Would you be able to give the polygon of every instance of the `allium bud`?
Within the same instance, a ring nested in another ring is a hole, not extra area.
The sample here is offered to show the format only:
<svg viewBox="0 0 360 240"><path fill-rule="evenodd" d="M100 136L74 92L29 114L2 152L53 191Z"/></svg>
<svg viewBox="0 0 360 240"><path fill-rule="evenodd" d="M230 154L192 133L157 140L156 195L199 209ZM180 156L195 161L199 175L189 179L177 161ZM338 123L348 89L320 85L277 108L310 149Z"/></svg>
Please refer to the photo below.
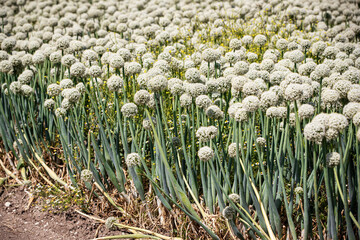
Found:
<svg viewBox="0 0 360 240"><path fill-rule="evenodd" d="M238 194L232 193L234 194L231 194L228 196L230 200L234 202L235 203L240 203L240 196Z"/></svg>
<svg viewBox="0 0 360 240"><path fill-rule="evenodd" d="M222 212L223 217L229 220L231 220L235 217L236 213L235 209L234 209L230 206L228 206L224 208Z"/></svg>

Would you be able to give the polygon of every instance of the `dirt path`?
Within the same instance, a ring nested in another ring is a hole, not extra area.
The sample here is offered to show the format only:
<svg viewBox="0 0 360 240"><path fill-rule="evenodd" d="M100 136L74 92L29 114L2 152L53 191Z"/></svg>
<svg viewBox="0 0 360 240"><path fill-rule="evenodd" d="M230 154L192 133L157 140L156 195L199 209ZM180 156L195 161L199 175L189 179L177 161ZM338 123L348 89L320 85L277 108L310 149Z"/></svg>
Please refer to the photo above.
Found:
<svg viewBox="0 0 360 240"><path fill-rule="evenodd" d="M70 210L64 213L58 214L54 214L46 212L42 212L39 207L32 207L26 211L25 208L28 203L28 195L20 188L8 190L0 189L0 192L4 191L0 197L0 239L9 240L50 240L54 239L59 240L70 240L74 239L78 240L93 239L98 231L98 237L102 236L117 235L122 233L119 231L115 231L109 232L104 226L99 224L92 220L83 217L74 211Z"/></svg>

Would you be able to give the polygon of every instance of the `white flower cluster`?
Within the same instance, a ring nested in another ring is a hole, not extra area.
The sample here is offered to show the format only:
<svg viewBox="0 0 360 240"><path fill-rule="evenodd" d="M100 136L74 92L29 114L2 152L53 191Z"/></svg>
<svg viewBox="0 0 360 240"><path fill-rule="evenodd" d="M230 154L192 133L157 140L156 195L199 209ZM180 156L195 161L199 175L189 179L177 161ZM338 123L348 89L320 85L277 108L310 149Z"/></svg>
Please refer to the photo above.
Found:
<svg viewBox="0 0 360 240"><path fill-rule="evenodd" d="M141 158L139 154L137 153L132 153L128 154L125 161L128 167L130 167L139 166L141 163Z"/></svg>
<svg viewBox="0 0 360 240"><path fill-rule="evenodd" d="M214 126L211 126L207 127L201 127L197 130L196 135L197 138L202 142L206 142L211 140L215 138L218 134L218 129Z"/></svg>

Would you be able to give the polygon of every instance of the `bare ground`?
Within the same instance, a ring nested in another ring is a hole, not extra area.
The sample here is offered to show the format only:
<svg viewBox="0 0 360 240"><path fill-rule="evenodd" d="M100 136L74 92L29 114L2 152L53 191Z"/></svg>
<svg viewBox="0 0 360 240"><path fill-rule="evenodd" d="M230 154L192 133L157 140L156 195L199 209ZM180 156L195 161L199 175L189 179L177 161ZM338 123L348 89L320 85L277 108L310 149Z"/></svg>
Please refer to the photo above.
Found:
<svg viewBox="0 0 360 240"><path fill-rule="evenodd" d="M98 237L124 234L119 231L108 231L103 224L100 224L95 221L82 216L74 210L69 210L62 213L52 213L41 211L40 206L31 207L26 210L29 200L28 195L21 186L20 188L0 189L0 239L9 240L40 240L45 239L49 240L53 239L60 240L64 239L69 240L74 239L78 240L93 239L97 236Z"/></svg>

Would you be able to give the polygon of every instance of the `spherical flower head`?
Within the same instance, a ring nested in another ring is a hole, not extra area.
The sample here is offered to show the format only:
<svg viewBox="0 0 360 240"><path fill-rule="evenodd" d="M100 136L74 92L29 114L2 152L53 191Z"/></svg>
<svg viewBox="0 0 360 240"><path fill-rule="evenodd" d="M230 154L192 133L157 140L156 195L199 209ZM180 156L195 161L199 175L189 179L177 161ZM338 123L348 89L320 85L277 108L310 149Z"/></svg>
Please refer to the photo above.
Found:
<svg viewBox="0 0 360 240"><path fill-rule="evenodd" d="M322 93L322 101L326 106L331 105L333 105L339 101L340 97L340 95L338 91L331 89L324 89Z"/></svg>
<svg viewBox="0 0 360 240"><path fill-rule="evenodd" d="M238 194L234 193L233 193L228 196L230 200L234 202L236 205L236 203L239 204L240 202L240 196Z"/></svg>
<svg viewBox="0 0 360 240"><path fill-rule="evenodd" d="M329 129L326 129L325 137L327 141L331 141L336 139L339 135L339 131L336 131L338 130L331 128L327 128Z"/></svg>
<svg viewBox="0 0 360 240"><path fill-rule="evenodd" d="M44 102L44 107L48 109L53 109L55 106L55 101L52 99L46 99Z"/></svg>
<svg viewBox="0 0 360 240"><path fill-rule="evenodd" d="M81 180L85 182L91 182L93 178L93 175L91 171L87 169L85 169L81 171Z"/></svg>
<svg viewBox="0 0 360 240"><path fill-rule="evenodd" d="M234 218L236 214L236 210L230 206L228 206L224 208L222 212L223 217L229 220L235 219Z"/></svg>
<svg viewBox="0 0 360 240"><path fill-rule="evenodd" d="M253 38L251 36L247 35L245 35L242 39L242 43L247 46L251 44L253 42Z"/></svg>
<svg viewBox="0 0 360 240"><path fill-rule="evenodd" d="M121 77L116 75L112 75L107 81L107 86L110 92L118 92L121 88L122 90L123 85L123 81Z"/></svg>
<svg viewBox="0 0 360 240"><path fill-rule="evenodd" d="M44 54L40 52L36 52L33 56L32 59L32 61L34 64L38 64L39 65L44 63L45 59L45 58Z"/></svg>
<svg viewBox="0 0 360 240"><path fill-rule="evenodd" d="M198 152L199 159L202 161L206 162L210 160L214 157L214 152L210 147L206 146L201 148L200 148Z"/></svg>
<svg viewBox="0 0 360 240"><path fill-rule="evenodd" d="M304 59L304 55L302 51L298 50L294 50L294 51L289 52L289 55L288 56L290 60L294 63L301 63Z"/></svg>
<svg viewBox="0 0 360 240"><path fill-rule="evenodd" d="M324 64L320 64L318 65L317 65L314 71L314 72L317 76L321 78L328 77L331 71L330 67L328 65Z"/></svg>
<svg viewBox="0 0 360 240"><path fill-rule="evenodd" d="M75 88L70 88L68 89L64 89L61 94L64 98L68 99L70 103L77 103L80 99L81 95L79 91Z"/></svg>
<svg viewBox="0 0 360 240"><path fill-rule="evenodd" d="M230 89L231 85L231 78L222 77L218 77L220 78L217 78L217 80L219 83L219 91L220 93L224 93L228 91Z"/></svg>
<svg viewBox="0 0 360 240"><path fill-rule="evenodd" d="M270 59L265 59L261 62L260 67L260 69L265 71L270 72L273 70L274 66L274 61Z"/></svg>
<svg viewBox="0 0 360 240"><path fill-rule="evenodd" d="M186 80L192 83L195 83L200 81L200 73L198 69L194 68L192 68L188 69L185 73L185 76Z"/></svg>
<svg viewBox="0 0 360 240"><path fill-rule="evenodd" d="M8 73L13 71L13 64L8 60L4 60L0 62L0 72L4 73Z"/></svg>
<svg viewBox="0 0 360 240"><path fill-rule="evenodd" d="M185 91L189 94L194 98L198 97L197 96L206 94L208 91L207 86L201 83L190 83L186 85L184 85L185 89Z"/></svg>
<svg viewBox="0 0 360 240"><path fill-rule="evenodd" d="M179 101L180 99L180 106L182 107L186 107L184 108L190 107L192 103L192 99L191 95L190 95L186 93L185 93L181 95Z"/></svg>
<svg viewBox="0 0 360 240"><path fill-rule="evenodd" d="M326 165L328 168L332 168L338 166L340 163L341 157L339 153L335 152L331 152L326 154Z"/></svg>
<svg viewBox="0 0 360 240"><path fill-rule="evenodd" d="M202 109L205 109L209 107L212 103L211 99L206 95L201 95L197 97L195 102L198 107Z"/></svg>
<svg viewBox="0 0 360 240"><path fill-rule="evenodd" d="M276 48L277 48L282 51L285 51L287 48L289 43L286 39L280 38L282 39L277 40L276 44Z"/></svg>
<svg viewBox="0 0 360 240"><path fill-rule="evenodd" d="M65 89L72 88L74 86L73 81L70 79L64 79L60 81L60 91L61 89ZM49 88L51 85L53 89L57 89L53 91L58 91L58 87L56 86L54 85L56 84L50 84L48 87L48 95L49 93ZM55 96L57 96L56 94Z"/></svg>
<svg viewBox="0 0 360 240"><path fill-rule="evenodd" d="M238 75L242 75L246 74L249 70L249 63L244 61L240 61L236 63L235 62L234 68L236 72Z"/></svg>
<svg viewBox="0 0 360 240"><path fill-rule="evenodd" d="M138 109L136 104L132 103L127 103L123 105L121 109L122 114L127 118L131 118L135 116L138 112Z"/></svg>
<svg viewBox="0 0 360 240"><path fill-rule="evenodd" d="M154 93L153 93L151 94L150 95L150 99L147 103L146 106L149 108L154 109L156 105Z"/></svg>
<svg viewBox="0 0 360 240"><path fill-rule="evenodd" d="M101 76L103 72L101 68L99 67L101 66L94 65L89 68L89 73L91 77L101 77Z"/></svg>
<svg viewBox="0 0 360 240"><path fill-rule="evenodd" d="M70 75L76 77L83 77L85 75L86 67L84 66L85 65L79 62L77 62L72 65L71 64L70 71Z"/></svg>
<svg viewBox="0 0 360 240"><path fill-rule="evenodd" d="M355 102L360 103L360 88L356 88L352 89L348 92L347 97L350 102Z"/></svg>
<svg viewBox="0 0 360 240"><path fill-rule="evenodd" d="M236 62L240 60L240 58L239 54L238 54L234 52L227 52L225 55L225 60L231 64L235 64ZM224 73L226 71L225 69Z"/></svg>
<svg viewBox="0 0 360 240"><path fill-rule="evenodd" d="M209 106L206 110L206 114L209 118L216 119L220 120L221 119L224 117L224 113L223 112L217 105L213 105Z"/></svg>
<svg viewBox="0 0 360 240"><path fill-rule="evenodd" d="M327 46L327 44L326 43L322 41L319 41L317 42L312 45L312 49L311 50L314 56L315 54L315 56L318 55L322 54L325 49Z"/></svg>
<svg viewBox="0 0 360 240"><path fill-rule="evenodd" d="M17 94L21 93L21 86L22 86L20 82L19 81L15 81L11 83L9 88L11 89L9 90L15 94Z"/></svg>
<svg viewBox="0 0 360 240"><path fill-rule="evenodd" d="M258 59L258 55L257 54L252 52L248 52L247 55L247 59L249 62L253 62L257 60Z"/></svg>
<svg viewBox="0 0 360 240"><path fill-rule="evenodd" d="M333 85L333 89L339 92L341 98L346 98L349 91L351 90L352 84L350 81L346 80L339 80Z"/></svg>
<svg viewBox="0 0 360 240"><path fill-rule="evenodd" d="M74 87L79 91L80 94L85 93L86 89L85 85L81 82L79 83Z"/></svg>
<svg viewBox="0 0 360 240"><path fill-rule="evenodd" d="M125 64L125 73L127 76L136 75L134 74L139 74L141 72L142 68L140 64L136 62L128 62L126 63Z"/></svg>
<svg viewBox="0 0 360 240"><path fill-rule="evenodd" d="M152 128L152 126L149 118L147 118L143 120L142 124L144 129L147 130L151 130ZM152 123L153 121L154 127L156 127L156 118L152 117L151 118Z"/></svg>
<svg viewBox="0 0 360 240"><path fill-rule="evenodd" d="M212 79L210 79L206 82L206 86L209 93L219 92L220 90L220 84L218 80L216 79L210 78Z"/></svg>
<svg viewBox="0 0 360 240"><path fill-rule="evenodd" d="M180 138L176 137L173 137L172 139L172 143L175 148L179 148L181 146L181 142Z"/></svg>
<svg viewBox="0 0 360 240"><path fill-rule="evenodd" d="M298 71L301 75L306 76L310 76L310 75L315 69L317 65L315 64L317 63L312 62L308 62L306 63L305 63L299 66Z"/></svg>
<svg viewBox="0 0 360 240"><path fill-rule="evenodd" d="M66 98L64 98L61 103L61 108L62 108L66 110L68 110L72 107L72 103Z"/></svg>
<svg viewBox="0 0 360 240"><path fill-rule="evenodd" d="M70 54L66 54L68 55L64 55L61 59L62 66L63 64L65 67L69 67L75 63L76 62L76 58L72 55Z"/></svg>
<svg viewBox="0 0 360 240"><path fill-rule="evenodd" d="M132 167L139 166L141 163L141 158L139 154L137 153L132 153L128 154L125 161L128 167Z"/></svg>
<svg viewBox="0 0 360 240"><path fill-rule="evenodd" d="M199 127L199 128L196 132L196 136L201 142L205 142L209 140L209 136L207 134L207 127Z"/></svg>
<svg viewBox="0 0 360 240"><path fill-rule="evenodd" d="M85 50L82 54L83 59L86 61L92 62L98 60L98 55L95 51L91 49L86 49L88 50Z"/></svg>
<svg viewBox="0 0 360 240"><path fill-rule="evenodd" d="M69 37L65 36L63 37L59 37L61 38L57 39L56 43L56 47L60 50L63 50L69 47L70 43Z"/></svg>
<svg viewBox="0 0 360 240"><path fill-rule="evenodd" d="M303 194L304 191L302 187L298 186L300 187L296 187L294 190L295 194L300 194L298 195Z"/></svg>
<svg viewBox="0 0 360 240"><path fill-rule="evenodd" d="M256 36L255 36L254 40L254 44L255 44L261 47L262 46L264 46L266 44L267 40L266 36L260 34Z"/></svg>
<svg viewBox="0 0 360 240"><path fill-rule="evenodd" d="M148 91L144 90L140 90L136 92L134 96L134 102L138 105L146 105L146 104L150 99L150 93Z"/></svg>
<svg viewBox="0 0 360 240"><path fill-rule="evenodd" d="M32 79L34 75L34 73L30 70L25 70L19 75L18 80L21 84L29 84Z"/></svg>
<svg viewBox="0 0 360 240"><path fill-rule="evenodd" d="M313 106L309 104L303 104L299 107L298 112L298 114L300 119L307 119L311 118L314 114L315 110Z"/></svg>
<svg viewBox="0 0 360 240"><path fill-rule="evenodd" d="M251 112L255 112L260 106L260 101L258 97L254 96L249 96L242 100L243 107L246 111Z"/></svg>
<svg viewBox="0 0 360 240"><path fill-rule="evenodd" d="M248 120L248 111L244 108L239 108L235 113L234 117L235 121L240 122L244 122Z"/></svg>
<svg viewBox="0 0 360 240"><path fill-rule="evenodd" d="M358 112L353 116L352 120L354 125L358 127L360 126L360 111Z"/></svg>
<svg viewBox="0 0 360 240"><path fill-rule="evenodd" d="M347 119L344 115L337 113L331 113L330 115L329 113L328 125L326 125L330 128L332 128L338 130L340 132L345 129L348 125L349 123Z"/></svg>
<svg viewBox="0 0 360 240"><path fill-rule="evenodd" d="M284 94L286 99L290 101L292 101L299 100L302 96L302 89L303 89L301 84L297 84L295 83L293 84L289 84L286 88Z"/></svg>
<svg viewBox="0 0 360 240"><path fill-rule="evenodd" d="M28 85L22 85L21 88L21 94L26 97L27 97L31 96L34 92L34 89Z"/></svg>
<svg viewBox="0 0 360 240"><path fill-rule="evenodd" d="M266 145L266 139L262 137L258 137L256 140L257 143L260 147L261 145L261 147Z"/></svg>
<svg viewBox="0 0 360 240"><path fill-rule="evenodd" d="M202 53L202 59L207 62L213 62L219 60L221 55L219 52L213 49L209 48L205 49Z"/></svg>
<svg viewBox="0 0 360 240"><path fill-rule="evenodd" d="M335 59L334 62L334 70L337 72L342 73L346 71L349 67L348 63L347 62L340 59Z"/></svg>
<svg viewBox="0 0 360 240"><path fill-rule="evenodd" d="M66 109L62 108L57 108L55 111L56 118L57 117L65 117L67 112Z"/></svg>
<svg viewBox="0 0 360 240"><path fill-rule="evenodd" d="M231 103L230 101L230 105L228 109L228 113L231 118L234 118L235 114L238 109L242 108L242 103L236 102Z"/></svg>
<svg viewBox="0 0 360 240"><path fill-rule="evenodd" d="M4 39L1 44L1 49L6 51L10 51L11 50L16 46L16 38L14 37L8 37Z"/></svg>
<svg viewBox="0 0 360 240"><path fill-rule="evenodd" d="M344 80L347 80L353 83L354 84L358 84L360 80L360 70L358 69L352 68L348 70L343 73L342 75L344 78ZM356 68L360 68L360 64L359 67ZM360 61L360 58L358 58L359 59Z"/></svg>
<svg viewBox="0 0 360 240"><path fill-rule="evenodd" d="M115 69L119 69L123 67L124 65L124 60L120 55L116 54L111 54L109 57L109 63L110 67L114 68Z"/></svg>
<svg viewBox="0 0 360 240"><path fill-rule="evenodd" d="M304 128L304 135L306 139L317 144L321 144L322 141L325 136L325 125L322 124L318 122L313 122L306 124Z"/></svg>
<svg viewBox="0 0 360 240"><path fill-rule="evenodd" d="M56 84L57 83L54 83L50 84L47 88L47 93L50 97L54 97L59 95L61 93L61 89L60 85ZM70 78L69 80L71 81Z"/></svg>
<svg viewBox="0 0 360 240"><path fill-rule="evenodd" d="M29 66L33 64L32 59L32 55L30 54L26 54L21 57L21 62L24 67L25 67Z"/></svg>
<svg viewBox="0 0 360 240"><path fill-rule="evenodd" d="M287 73L288 72L282 71L273 71L270 75L270 83L273 85L277 85L279 84L284 80Z"/></svg>
<svg viewBox="0 0 360 240"><path fill-rule="evenodd" d="M233 158L235 158L237 154L237 152L236 143L231 143L228 147L228 155Z"/></svg>
<svg viewBox="0 0 360 240"><path fill-rule="evenodd" d="M152 78L147 82L147 86L150 90L155 92L159 92L167 88L167 83L168 85L167 78L165 76L161 75L158 75Z"/></svg>
<svg viewBox="0 0 360 240"><path fill-rule="evenodd" d="M105 223L105 227L108 229L114 231L112 230L116 230L116 228L117 228L115 224L117 221L118 220L114 217L110 217L106 219Z"/></svg>
<svg viewBox="0 0 360 240"><path fill-rule="evenodd" d="M210 126L208 127L201 127L197 130L196 135L197 139L198 137L201 142L206 142L214 138L218 135L218 129L214 126Z"/></svg>
<svg viewBox="0 0 360 240"><path fill-rule="evenodd" d="M272 91L267 91L261 94L260 102L260 105L262 109L266 109L271 106L276 106L278 104L279 100L278 94L276 92Z"/></svg>
<svg viewBox="0 0 360 240"><path fill-rule="evenodd" d="M314 122L316 122L325 126L325 127L328 126L329 116L329 114L325 113L321 113L317 115L313 118L312 122L316 123Z"/></svg>
<svg viewBox="0 0 360 240"><path fill-rule="evenodd" d="M241 40L239 39L233 38L235 39L231 39L229 45L230 48L234 50L239 50L241 48L242 44Z"/></svg>
<svg viewBox="0 0 360 240"><path fill-rule="evenodd" d="M184 93L185 90L184 89L183 84L176 83L174 84L170 87L170 91L172 95L177 96L178 96Z"/></svg>

